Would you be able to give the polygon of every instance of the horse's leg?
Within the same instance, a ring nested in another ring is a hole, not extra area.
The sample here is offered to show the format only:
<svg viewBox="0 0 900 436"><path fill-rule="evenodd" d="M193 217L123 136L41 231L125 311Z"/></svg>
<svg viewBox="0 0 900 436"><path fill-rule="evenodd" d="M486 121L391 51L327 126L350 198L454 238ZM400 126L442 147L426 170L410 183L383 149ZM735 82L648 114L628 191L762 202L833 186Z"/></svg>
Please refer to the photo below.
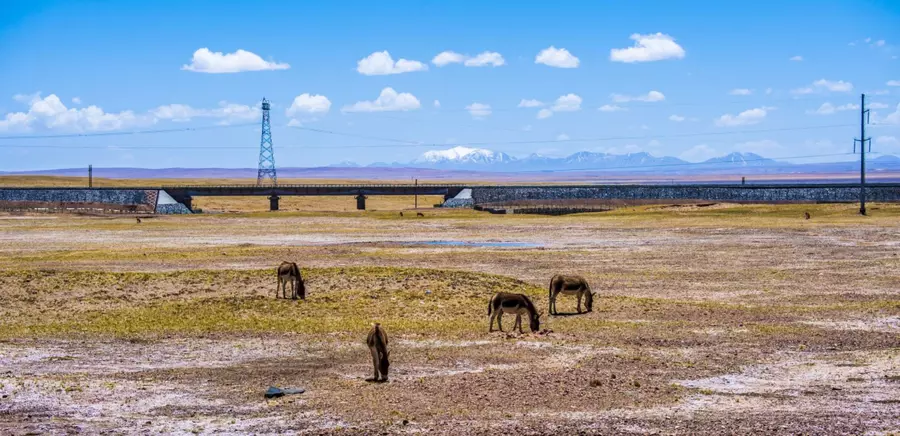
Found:
<svg viewBox="0 0 900 436"><path fill-rule="evenodd" d="M380 371L379 373L379 364L378 353L375 347L370 347L370 351L372 355L373 361L374 376L372 380L377 381L379 380Z"/></svg>
<svg viewBox="0 0 900 436"><path fill-rule="evenodd" d="M292 281L291 279L292 295L292 299L295 300L297 299L297 294L296 279L295 277Z"/></svg>
<svg viewBox="0 0 900 436"><path fill-rule="evenodd" d="M494 321L497 316L497 312L495 310L493 313L489 315L489 333L492 332L493 332L493 327Z"/></svg>
<svg viewBox="0 0 900 436"><path fill-rule="evenodd" d="M577 311L579 314L582 313L581 304L583 292L580 292L576 294L577 300Z"/></svg>
<svg viewBox="0 0 900 436"><path fill-rule="evenodd" d="M279 294L281 290L282 281L280 275L277 280L276 291L276 299L280 298Z"/></svg>
<svg viewBox="0 0 900 436"><path fill-rule="evenodd" d="M498 311L497 314L497 320L498 330L502 332L503 332L502 325L502 311Z"/></svg>
<svg viewBox="0 0 900 436"><path fill-rule="evenodd" d="M549 312L551 315L555 314L554 311L555 296L554 295L552 291L551 291L549 299Z"/></svg>
<svg viewBox="0 0 900 436"><path fill-rule="evenodd" d="M520 334L524 332L522 332L521 321L521 314L517 314L516 316L516 320L513 329L514 330L515 330L517 326Z"/></svg>

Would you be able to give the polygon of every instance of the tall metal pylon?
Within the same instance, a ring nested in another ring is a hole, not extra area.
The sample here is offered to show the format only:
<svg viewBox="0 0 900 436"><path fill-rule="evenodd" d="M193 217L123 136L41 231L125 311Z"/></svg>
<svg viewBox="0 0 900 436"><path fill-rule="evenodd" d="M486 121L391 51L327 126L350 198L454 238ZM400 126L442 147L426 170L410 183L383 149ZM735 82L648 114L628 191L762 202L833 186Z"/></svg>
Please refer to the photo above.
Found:
<svg viewBox="0 0 900 436"><path fill-rule="evenodd" d="M867 151L871 153L871 138L866 138L865 126L869 121L869 110L866 109L865 98L865 94L861 94L860 117L860 139L854 139L854 154L856 151L856 143L860 143L860 154L861 158L860 163L860 215L866 215L866 173L865 160ZM868 150L865 148L868 144Z"/></svg>
<svg viewBox="0 0 900 436"><path fill-rule="evenodd" d="M277 185L277 177L274 156L270 125L270 104L264 97L261 104L262 112L261 139L259 156L257 186L269 185Z"/></svg>

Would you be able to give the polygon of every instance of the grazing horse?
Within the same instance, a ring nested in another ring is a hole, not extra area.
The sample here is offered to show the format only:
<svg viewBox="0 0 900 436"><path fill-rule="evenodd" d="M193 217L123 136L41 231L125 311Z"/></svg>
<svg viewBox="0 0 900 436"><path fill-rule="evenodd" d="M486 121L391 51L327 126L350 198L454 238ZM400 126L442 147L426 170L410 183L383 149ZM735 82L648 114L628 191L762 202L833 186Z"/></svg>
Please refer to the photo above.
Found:
<svg viewBox="0 0 900 436"><path fill-rule="evenodd" d="M812 217L811 216L809 212L804 212L805 219L808 220Z"/></svg>
<svg viewBox="0 0 900 436"><path fill-rule="evenodd" d="M379 381L384 382L388 382L389 355L388 344L388 339L384 330L379 323L375 323L367 336L366 342L372 356L374 371L374 377L369 380L377 382Z"/></svg>
<svg viewBox="0 0 900 436"><path fill-rule="evenodd" d="M136 223L139 224L142 222L140 218L138 216L136 219Z"/></svg>
<svg viewBox="0 0 900 436"><path fill-rule="evenodd" d="M582 313L581 305L582 297L584 298L586 311L592 312L593 294L587 282L583 277L575 275L565 275L557 274L552 277L549 286L549 311L551 315L557 314L556 303L557 296L561 293L565 295L576 295L577 301L577 312Z"/></svg>
<svg viewBox="0 0 900 436"><path fill-rule="evenodd" d="M423 213L419 212L417 212L416 216L419 217L424 217L425 215Z"/></svg>
<svg viewBox="0 0 900 436"><path fill-rule="evenodd" d="M404 215L402 211L400 212L399 213L400 217L403 217Z"/></svg>
<svg viewBox="0 0 900 436"><path fill-rule="evenodd" d="M521 318L523 314L528 314L530 322L530 331L535 332L540 331L540 316L531 300L525 294L520 294L499 292L492 297L489 303L488 310L488 314L490 318L489 332L493 332L493 325L495 318L499 329L502 332L501 318L503 313L512 314L516 314L516 321L513 327L514 330L518 326L519 332L522 333Z"/></svg>
<svg viewBox="0 0 900 436"><path fill-rule="evenodd" d="M292 291L292 299L297 299L299 293L300 298L305 300L306 292L304 283L299 269L296 263L290 262L282 262L277 269L278 285L276 289L276 298L278 298L278 292L281 291L282 298L286 298L286 286L289 281L291 283Z"/></svg>

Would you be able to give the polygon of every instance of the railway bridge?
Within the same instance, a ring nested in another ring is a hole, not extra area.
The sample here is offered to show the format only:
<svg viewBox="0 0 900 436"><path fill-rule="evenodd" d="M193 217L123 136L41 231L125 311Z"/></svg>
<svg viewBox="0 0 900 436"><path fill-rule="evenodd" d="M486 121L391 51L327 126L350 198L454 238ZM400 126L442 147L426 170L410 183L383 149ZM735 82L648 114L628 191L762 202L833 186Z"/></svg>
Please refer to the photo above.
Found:
<svg viewBox="0 0 900 436"><path fill-rule="evenodd" d="M279 209L279 201L281 196L354 196L357 202L357 209L365 210L367 196L374 195L443 195L445 200L454 197L467 187L463 185L426 184L297 184L295 185L261 186L249 185L197 186L165 186L158 188L166 191L173 199L185 205L188 209L192 209L192 198L198 196L267 196L270 202L270 210L275 211Z"/></svg>

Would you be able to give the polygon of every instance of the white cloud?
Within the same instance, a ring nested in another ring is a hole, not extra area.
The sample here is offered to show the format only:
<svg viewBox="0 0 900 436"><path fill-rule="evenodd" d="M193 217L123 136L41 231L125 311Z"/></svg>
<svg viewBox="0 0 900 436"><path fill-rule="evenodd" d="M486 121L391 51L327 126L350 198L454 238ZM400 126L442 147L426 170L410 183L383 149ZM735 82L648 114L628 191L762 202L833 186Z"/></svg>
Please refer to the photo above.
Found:
<svg viewBox="0 0 900 436"><path fill-rule="evenodd" d="M900 104L898 104L896 110L892 113L888 114L884 119L879 119L876 117L878 123L881 124L896 125L900 125Z"/></svg>
<svg viewBox="0 0 900 436"><path fill-rule="evenodd" d="M537 118L540 119L545 119L550 117L553 115L553 111L545 108L540 110L537 114Z"/></svg>
<svg viewBox="0 0 900 436"><path fill-rule="evenodd" d="M126 127L144 124L148 124L153 121L147 117L139 117L129 110L116 113L108 113L96 106L92 105L85 108L67 108L54 93L42 99L39 93L30 96L18 95L13 98L17 101L28 104L29 108L27 112L20 112L8 113L0 122L0 131L13 130L21 130L26 131L37 125L47 129L56 129L74 131L104 131L120 129Z"/></svg>
<svg viewBox="0 0 900 436"><path fill-rule="evenodd" d="M889 80L886 84L887 86L896 87L900 87L900 80Z"/></svg>
<svg viewBox="0 0 900 436"><path fill-rule="evenodd" d="M473 117L477 118L481 118L489 115L492 113L490 105L475 102L465 107Z"/></svg>
<svg viewBox="0 0 900 436"><path fill-rule="evenodd" d="M79 97L73 97L72 100L73 103L79 105L83 102L82 101Z"/></svg>
<svg viewBox="0 0 900 436"><path fill-rule="evenodd" d="M893 136L879 136L875 138L875 142L878 144L887 145L900 145L900 141L899 139Z"/></svg>
<svg viewBox="0 0 900 436"><path fill-rule="evenodd" d="M717 156L719 153L714 149L705 144L700 144L683 151L678 157L686 161L693 162L701 162Z"/></svg>
<svg viewBox="0 0 900 436"><path fill-rule="evenodd" d="M444 51L435 56L432 60L433 64L439 67L443 67L452 63L460 63L464 62L466 58L464 55L451 51Z"/></svg>
<svg viewBox="0 0 900 436"><path fill-rule="evenodd" d="M441 104L439 100L434 100L433 104L435 108L440 108L441 106Z"/></svg>
<svg viewBox="0 0 900 436"><path fill-rule="evenodd" d="M581 61L564 48L558 49L551 45L550 47L543 50L535 57L535 63L560 68L577 68Z"/></svg>
<svg viewBox="0 0 900 436"><path fill-rule="evenodd" d="M823 115L830 115L840 111L856 110L860 109L858 104L847 104L839 106L835 106L829 102L824 102L819 108L815 110L811 110L807 111L808 114Z"/></svg>
<svg viewBox="0 0 900 436"><path fill-rule="evenodd" d="M617 105L611 105L607 104L602 106L597 110L599 110L603 112L610 112L625 111L628 109L619 106Z"/></svg>
<svg viewBox="0 0 900 436"><path fill-rule="evenodd" d="M298 114L304 114L327 113L330 109L332 103L325 95L310 95L308 92L295 97L291 105L286 111L286 115L289 117L293 117Z"/></svg>
<svg viewBox="0 0 900 436"><path fill-rule="evenodd" d="M651 91L644 95L632 96L617 94L612 94L611 97L614 102L621 103L634 101L649 102L657 102L666 100L664 94L658 91Z"/></svg>
<svg viewBox="0 0 900 436"><path fill-rule="evenodd" d="M518 105L519 108L527 108L540 107L544 105L544 103L535 99L522 99Z"/></svg>
<svg viewBox="0 0 900 436"><path fill-rule="evenodd" d="M804 58L803 57L798 55L799 56L794 56L789 59L791 61L800 62L804 60Z"/></svg>
<svg viewBox="0 0 900 436"><path fill-rule="evenodd" d="M398 93L392 88L386 86L381 92L378 98L373 101L361 101L349 106L342 107L342 112L371 112L394 111L406 111L420 109L420 102L415 96L409 93Z"/></svg>
<svg viewBox="0 0 900 436"><path fill-rule="evenodd" d="M474 57L465 60L464 65L468 67L474 67L491 66L495 67L505 65L505 61L501 54L496 52L490 52L486 51Z"/></svg>
<svg viewBox="0 0 900 436"><path fill-rule="evenodd" d="M564 133L560 133L556 138L557 141L566 141L570 139L569 135L568 135Z"/></svg>
<svg viewBox="0 0 900 436"><path fill-rule="evenodd" d="M669 116L669 120L676 122L681 122L685 121L686 118L682 116L673 114L674 115Z"/></svg>
<svg viewBox="0 0 900 436"><path fill-rule="evenodd" d="M247 121L260 119L261 111L258 107L238 104L221 101L218 108L210 109L202 109L194 108L188 105L180 104L173 104L160 106L150 111L149 112L154 121L160 120L164 120L176 122L186 122L190 121L194 118L213 118L221 120L222 125L237 121Z"/></svg>
<svg viewBox="0 0 900 436"><path fill-rule="evenodd" d="M757 108L746 110L735 116L736 115L727 114L723 115L715 121L716 125L721 126L736 126L757 124L765 119L770 108Z"/></svg>
<svg viewBox="0 0 900 436"><path fill-rule="evenodd" d="M289 64L285 63L269 62L264 60L259 56L251 52L240 49L233 53L212 52L207 48L202 48L195 51L190 65L183 65L180 69L188 71L207 73L233 73L251 71L276 70L284 70L290 68Z"/></svg>
<svg viewBox="0 0 900 436"><path fill-rule="evenodd" d="M455 52L451 51L444 51L435 56L431 61L435 66L442 67L454 63L461 63L468 67L478 67L489 66L498 67L506 64L504 59L500 53L487 51L481 53L473 57Z"/></svg>
<svg viewBox="0 0 900 436"><path fill-rule="evenodd" d="M556 100L551 108L555 112L564 112L577 111L581 109L582 98L575 94L571 93L566 95L561 96Z"/></svg>
<svg viewBox="0 0 900 436"><path fill-rule="evenodd" d="M400 59L395 62L392 58L388 51L382 51L380 52L374 52L368 56L358 61L357 71L361 74L366 75L383 75L398 74L419 71L424 71L428 69L427 65L418 61L404 59Z"/></svg>
<svg viewBox="0 0 900 436"><path fill-rule="evenodd" d="M669 59L680 59L685 57L685 50L679 45L675 41L671 36L660 33L646 35L634 34L629 37L636 42L633 47L621 49L612 49L610 52L610 60L616 62L623 62L627 63L640 62L648 62Z"/></svg>
<svg viewBox="0 0 900 436"><path fill-rule="evenodd" d="M740 88L736 89L734 89L729 92L730 95L736 95L745 96L750 95L752 94L752 90L748 89Z"/></svg>
<svg viewBox="0 0 900 436"><path fill-rule="evenodd" d="M875 46L881 47L885 46L886 42L885 40L879 40L874 43Z"/></svg>
<svg viewBox="0 0 900 436"><path fill-rule="evenodd" d="M809 86L795 89L791 91L794 94L811 94L817 92L827 91L838 92L849 92L854 88L851 82L845 82L841 80L837 81L830 81L825 79L821 79L814 82Z"/></svg>
<svg viewBox="0 0 900 436"><path fill-rule="evenodd" d="M867 105L867 109L886 109L890 107L890 106L884 103L878 102L874 102ZM858 109L858 106L855 108Z"/></svg>

